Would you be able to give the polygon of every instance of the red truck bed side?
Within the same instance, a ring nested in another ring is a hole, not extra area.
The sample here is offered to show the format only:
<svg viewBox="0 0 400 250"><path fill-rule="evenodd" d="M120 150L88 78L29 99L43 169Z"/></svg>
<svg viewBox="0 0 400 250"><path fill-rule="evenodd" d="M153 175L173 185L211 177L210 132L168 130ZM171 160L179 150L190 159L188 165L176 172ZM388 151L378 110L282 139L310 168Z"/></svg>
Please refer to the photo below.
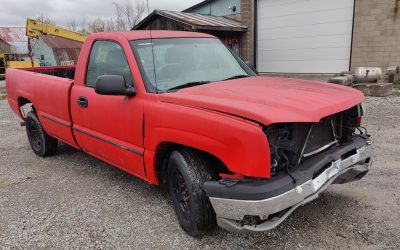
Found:
<svg viewBox="0 0 400 250"><path fill-rule="evenodd" d="M44 128L49 135L61 140L72 146L77 147L71 128L70 106L69 101L70 90L74 81L70 79L49 75L39 73L21 69L7 69L7 80L6 85L8 96L8 100L11 107L23 120L24 118L22 112L19 108L19 103L23 103L25 101L30 101L33 105ZM23 96L27 99L17 98ZM42 68L44 71L46 68Z"/></svg>

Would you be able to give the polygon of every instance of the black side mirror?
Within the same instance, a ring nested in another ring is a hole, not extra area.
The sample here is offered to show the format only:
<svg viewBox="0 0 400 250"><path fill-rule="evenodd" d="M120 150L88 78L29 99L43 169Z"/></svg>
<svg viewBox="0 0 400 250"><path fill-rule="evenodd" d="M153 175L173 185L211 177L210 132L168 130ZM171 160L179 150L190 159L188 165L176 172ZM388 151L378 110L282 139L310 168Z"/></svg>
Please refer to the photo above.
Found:
<svg viewBox="0 0 400 250"><path fill-rule="evenodd" d="M131 86L127 86L124 77L120 75L102 75L97 78L95 84L95 92L102 95L121 95L132 96L136 95L136 90Z"/></svg>

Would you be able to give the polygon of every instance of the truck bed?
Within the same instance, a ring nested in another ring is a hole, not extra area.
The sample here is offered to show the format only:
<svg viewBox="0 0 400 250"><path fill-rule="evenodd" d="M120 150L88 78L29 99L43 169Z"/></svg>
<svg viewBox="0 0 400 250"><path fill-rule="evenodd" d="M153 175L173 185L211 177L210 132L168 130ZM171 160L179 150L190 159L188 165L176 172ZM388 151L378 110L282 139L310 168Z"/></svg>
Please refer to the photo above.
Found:
<svg viewBox="0 0 400 250"><path fill-rule="evenodd" d="M70 114L70 92L73 82L75 67L71 66L58 66L56 67L48 67L17 69L7 69L6 85L8 96L8 100L12 109L24 120L24 115L19 107L27 103L32 103L44 128L48 134L61 140L73 146L76 146L71 127L72 125Z"/></svg>
<svg viewBox="0 0 400 250"><path fill-rule="evenodd" d="M42 67L26 68L20 69L23 70L37 73L55 76L65 78L72 79L73 81L76 67L74 66L52 66L50 67Z"/></svg>

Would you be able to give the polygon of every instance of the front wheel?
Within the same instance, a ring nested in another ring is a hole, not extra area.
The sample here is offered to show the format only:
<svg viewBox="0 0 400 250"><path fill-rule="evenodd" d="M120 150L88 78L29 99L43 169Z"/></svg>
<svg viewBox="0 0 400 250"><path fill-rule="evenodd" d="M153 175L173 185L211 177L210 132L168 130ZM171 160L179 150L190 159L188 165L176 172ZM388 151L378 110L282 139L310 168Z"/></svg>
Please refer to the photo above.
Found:
<svg viewBox="0 0 400 250"><path fill-rule="evenodd" d="M203 185L205 181L213 180L213 176L206 163L202 158L200 154L193 150L187 149L173 151L168 162L168 186L170 195L175 212L181 226L190 236L198 237L203 235L208 232L213 230L216 224L215 213L209 200L204 190Z"/></svg>
<svg viewBox="0 0 400 250"><path fill-rule="evenodd" d="M44 130L35 112L32 111L27 114L26 119L26 130L28 139L32 149L36 155L43 157L54 155L57 151L58 145L58 140L48 135Z"/></svg>

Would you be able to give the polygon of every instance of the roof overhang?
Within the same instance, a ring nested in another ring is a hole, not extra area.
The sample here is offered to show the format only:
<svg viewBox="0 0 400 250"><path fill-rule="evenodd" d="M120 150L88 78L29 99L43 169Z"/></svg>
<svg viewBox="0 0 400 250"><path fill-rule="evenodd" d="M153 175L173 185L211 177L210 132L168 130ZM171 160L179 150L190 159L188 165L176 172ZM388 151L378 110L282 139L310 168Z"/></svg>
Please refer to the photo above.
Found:
<svg viewBox="0 0 400 250"><path fill-rule="evenodd" d="M157 16L161 16L186 25L190 27L193 30L217 30L222 31L243 32L247 31L247 26L237 21L224 17L219 17L215 16L205 15L194 13L188 13L171 11L161 10L155 10L149 15L131 29L134 30L142 29L145 24Z"/></svg>

